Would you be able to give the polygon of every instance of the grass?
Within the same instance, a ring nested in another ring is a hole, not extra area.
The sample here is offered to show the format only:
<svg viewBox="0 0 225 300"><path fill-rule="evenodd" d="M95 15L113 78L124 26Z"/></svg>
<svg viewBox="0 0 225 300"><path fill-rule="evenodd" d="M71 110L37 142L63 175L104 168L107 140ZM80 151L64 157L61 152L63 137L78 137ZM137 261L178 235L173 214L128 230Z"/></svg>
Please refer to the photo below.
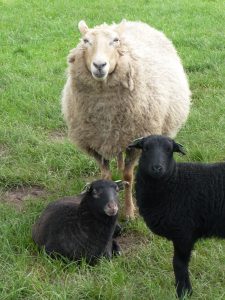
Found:
<svg viewBox="0 0 225 300"><path fill-rule="evenodd" d="M104 22L117 22L124 18L131 20L142 20L163 31L174 43L181 57L188 75L193 96L193 103L189 120L176 139L187 147L188 154L184 159L190 161L222 161L225 157L225 117L225 81L225 47L224 43L225 31L224 3L220 1L192 0L176 1L119 0L114 3L108 0L44 1L5 0L0 2L1 19L0 76L0 191L2 195L8 190L23 186L38 186L47 192L42 198L27 200L22 209L18 210L4 202L0 204L0 299L9 300L30 299L138 299L175 299L173 271L171 266L172 246L168 241L150 234L140 218L127 228L127 236L134 232L145 240L122 256L110 262L103 260L98 266L91 268L84 264L79 269L75 263L67 264L52 260L43 253L38 253L31 239L30 232L33 222L48 202L63 195L78 193L89 178L98 177L98 169L95 162L76 149L66 138L60 139L56 138L59 132L66 135L66 128L60 112L60 95L65 79L66 57L69 50L75 46L79 38L78 30L73 27L81 19L85 19L90 26ZM190 267L194 293L192 299L225 299L224 285L225 271L224 264L225 254L225 241L208 240L197 243Z"/></svg>

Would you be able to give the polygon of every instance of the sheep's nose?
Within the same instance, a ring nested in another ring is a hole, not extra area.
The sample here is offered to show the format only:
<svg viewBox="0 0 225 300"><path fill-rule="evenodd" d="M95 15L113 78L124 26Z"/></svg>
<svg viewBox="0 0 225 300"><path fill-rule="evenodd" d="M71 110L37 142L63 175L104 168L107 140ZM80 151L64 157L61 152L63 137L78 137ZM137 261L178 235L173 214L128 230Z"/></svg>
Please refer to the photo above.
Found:
<svg viewBox="0 0 225 300"><path fill-rule="evenodd" d="M99 63L93 62L93 64L95 67L96 68L99 70L103 69L106 65L108 63L104 62L105 63Z"/></svg>
<svg viewBox="0 0 225 300"><path fill-rule="evenodd" d="M104 210L105 210L105 213L109 216L113 216L117 214L118 210L118 206L116 202L114 201L109 201L106 206Z"/></svg>
<svg viewBox="0 0 225 300"><path fill-rule="evenodd" d="M157 173L160 173L162 170L162 166L160 165L153 165L152 168L153 171Z"/></svg>

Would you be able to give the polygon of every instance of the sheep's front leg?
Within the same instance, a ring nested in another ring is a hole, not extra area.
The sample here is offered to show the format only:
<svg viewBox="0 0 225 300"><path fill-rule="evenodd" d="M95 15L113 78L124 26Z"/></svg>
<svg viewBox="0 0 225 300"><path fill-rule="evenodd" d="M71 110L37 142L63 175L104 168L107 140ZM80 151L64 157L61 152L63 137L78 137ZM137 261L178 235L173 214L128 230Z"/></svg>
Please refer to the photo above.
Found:
<svg viewBox="0 0 225 300"><path fill-rule="evenodd" d="M125 216L128 220L134 218L134 215L135 207L133 203L132 196L133 177L133 173L136 162L139 156L139 151L133 148L128 148L126 151L125 165L123 175L124 182L125 181L129 182L128 183L125 187Z"/></svg>
<svg viewBox="0 0 225 300"><path fill-rule="evenodd" d="M176 285L176 289L178 298L181 299L186 295L184 294L191 295L192 293L192 289L189 277L188 266L191 255L192 247L194 246L186 245L185 241L183 244L180 240L179 244L174 242L174 251L173 266L175 275Z"/></svg>
<svg viewBox="0 0 225 300"><path fill-rule="evenodd" d="M112 241L112 254L116 256L120 256L121 254L121 248L118 242L114 239Z"/></svg>
<svg viewBox="0 0 225 300"><path fill-rule="evenodd" d="M116 237L121 236L122 230L122 228L118 222L115 227L114 233L113 234L113 238L118 238Z"/></svg>
<svg viewBox="0 0 225 300"><path fill-rule="evenodd" d="M94 150L89 148L87 151L90 156L94 157L97 162L99 165L101 172L101 178L104 179L111 180L111 175L109 163L110 163L109 160L107 160L104 158L98 153Z"/></svg>

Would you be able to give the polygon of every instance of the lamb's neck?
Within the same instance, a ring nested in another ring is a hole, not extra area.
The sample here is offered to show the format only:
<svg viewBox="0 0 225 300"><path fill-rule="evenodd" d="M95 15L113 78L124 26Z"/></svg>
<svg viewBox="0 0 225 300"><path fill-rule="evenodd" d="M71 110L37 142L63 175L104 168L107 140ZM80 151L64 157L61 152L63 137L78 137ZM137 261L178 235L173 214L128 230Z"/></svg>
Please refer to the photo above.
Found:
<svg viewBox="0 0 225 300"><path fill-rule="evenodd" d="M139 206L141 215L145 214L152 213L156 209L164 210L166 206L170 205L171 201L173 201L173 197L174 193L177 188L176 180L177 176L177 168L176 165L172 171L166 176L162 178L158 179L151 177L141 173L137 174L137 182L136 189L137 205ZM165 205L165 195L168 198Z"/></svg>

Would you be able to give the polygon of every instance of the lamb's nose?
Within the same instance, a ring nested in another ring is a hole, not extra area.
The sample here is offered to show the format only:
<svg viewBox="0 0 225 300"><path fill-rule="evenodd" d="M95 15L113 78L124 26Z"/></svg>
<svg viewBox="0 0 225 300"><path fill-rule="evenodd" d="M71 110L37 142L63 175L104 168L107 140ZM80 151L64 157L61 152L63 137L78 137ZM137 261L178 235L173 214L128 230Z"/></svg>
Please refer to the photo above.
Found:
<svg viewBox="0 0 225 300"><path fill-rule="evenodd" d="M108 202L105 208L105 213L110 216L115 215L117 214L118 210L118 206L116 202L114 201L109 201L109 204Z"/></svg>
<svg viewBox="0 0 225 300"><path fill-rule="evenodd" d="M153 171L158 173L162 171L162 166L160 165L153 165L152 168Z"/></svg>
<svg viewBox="0 0 225 300"><path fill-rule="evenodd" d="M95 67L96 68L99 70L103 69L106 65L108 63L104 62L105 63L99 63L93 62L93 64Z"/></svg>

